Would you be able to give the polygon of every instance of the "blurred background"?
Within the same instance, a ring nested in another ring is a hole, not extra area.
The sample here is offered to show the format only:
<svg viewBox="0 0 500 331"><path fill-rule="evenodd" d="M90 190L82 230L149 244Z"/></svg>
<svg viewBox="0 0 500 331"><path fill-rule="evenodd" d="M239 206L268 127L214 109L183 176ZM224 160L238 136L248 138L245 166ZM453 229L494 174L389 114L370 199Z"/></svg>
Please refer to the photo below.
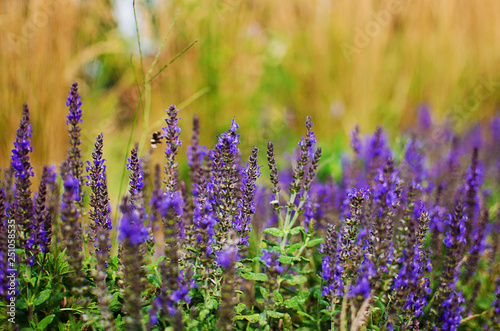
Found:
<svg viewBox="0 0 500 331"><path fill-rule="evenodd" d="M65 102L71 84L78 81L83 104L82 145L84 159L90 159L94 141L101 131L104 135L111 197L115 202L133 120L138 117L131 141L140 143L142 153L147 152L150 133L161 128L165 108L175 103L180 109L183 145L182 154L189 143L193 114L200 116L201 143L212 147L218 134L228 129L233 116L240 125L243 158L247 157L252 146L259 146L263 165L267 140L274 140L279 151L290 151L303 133L305 116L312 116L319 142L326 152L327 167L334 170L339 162L336 156L349 145L349 131L358 123L362 133L372 132L377 125L384 125L392 139L396 139L399 132L409 130L416 121L416 110L421 103L428 103L437 122L447 121L460 128L474 121L485 121L497 112L500 99L500 2L496 0L469 1L465 0L386 0L345 1L309 0L266 1L250 0L180 0L172 1L136 0L136 6L143 58L141 63L134 20L132 0L0 0L0 168L8 166L23 103L29 103L33 125L33 162L37 178L44 164L58 164L65 158L68 145ZM145 86L144 79L174 19L175 23L159 55L153 74L172 60L193 42L198 41ZM163 153L159 147L153 154L154 159L160 161ZM185 167L185 158L181 159L181 167Z"/></svg>

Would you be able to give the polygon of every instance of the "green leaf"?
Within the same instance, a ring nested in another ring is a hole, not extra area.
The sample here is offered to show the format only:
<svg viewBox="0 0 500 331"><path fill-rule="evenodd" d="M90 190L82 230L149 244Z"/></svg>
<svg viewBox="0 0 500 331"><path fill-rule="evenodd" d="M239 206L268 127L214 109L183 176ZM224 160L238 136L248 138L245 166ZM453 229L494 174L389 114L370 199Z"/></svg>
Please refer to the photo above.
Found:
<svg viewBox="0 0 500 331"><path fill-rule="evenodd" d="M119 313L115 321L115 325L119 328L126 323L125 322L124 320L123 322L122 318L121 313L120 315Z"/></svg>
<svg viewBox="0 0 500 331"><path fill-rule="evenodd" d="M156 275L154 274L148 274L147 277L150 283L154 285L156 287L161 287L160 281Z"/></svg>
<svg viewBox="0 0 500 331"><path fill-rule="evenodd" d="M36 282L36 278L33 277L25 280L28 282L33 286L31 287L35 287Z"/></svg>
<svg viewBox="0 0 500 331"><path fill-rule="evenodd" d="M279 258L279 262L283 264L292 264L294 262L294 258L293 256L289 256L282 254Z"/></svg>
<svg viewBox="0 0 500 331"><path fill-rule="evenodd" d="M288 308L296 308L300 305L304 303L307 299L309 295L309 292L305 291L300 291L299 294L294 297L291 298L284 301L284 305Z"/></svg>
<svg viewBox="0 0 500 331"><path fill-rule="evenodd" d="M70 294L70 292L61 292L54 295L54 294L51 295L49 301L49 305L52 306L55 304L59 305L61 300L65 297L69 296Z"/></svg>
<svg viewBox="0 0 500 331"><path fill-rule="evenodd" d="M287 248L286 251L287 253L291 254L293 253L302 247L302 243L296 243L292 245Z"/></svg>
<svg viewBox="0 0 500 331"><path fill-rule="evenodd" d="M187 250L191 251L195 253L199 254L199 251L192 247L187 247Z"/></svg>
<svg viewBox="0 0 500 331"><path fill-rule="evenodd" d="M243 303L239 303L235 308L236 313L238 314L242 312L246 307L247 306Z"/></svg>
<svg viewBox="0 0 500 331"><path fill-rule="evenodd" d="M267 298L268 294L268 292L267 288L260 286L262 287L259 287L260 292L263 298Z"/></svg>
<svg viewBox="0 0 500 331"><path fill-rule="evenodd" d="M287 283L290 285L297 285L302 284L306 282L307 282L307 278L305 276L301 275L295 275L296 276L292 276L290 279L286 279Z"/></svg>
<svg viewBox="0 0 500 331"><path fill-rule="evenodd" d="M113 295L109 305L109 309L113 312L117 312L120 311L123 305L119 300L121 297L119 292L115 292Z"/></svg>
<svg viewBox="0 0 500 331"><path fill-rule="evenodd" d="M254 258L251 258L253 259L247 258L240 260L240 262L245 263L252 263L256 261L256 259L260 258L258 257Z"/></svg>
<svg viewBox="0 0 500 331"><path fill-rule="evenodd" d="M275 297L278 302L279 303L283 303L283 298L281 294L280 294L278 290L274 290L276 291L273 291Z"/></svg>
<svg viewBox="0 0 500 331"><path fill-rule="evenodd" d="M36 330L30 327L26 327L24 328L23 328L19 331L34 331Z"/></svg>
<svg viewBox="0 0 500 331"><path fill-rule="evenodd" d="M34 301L34 305L37 306L45 302L50 296L52 289L46 289L38 294L35 298Z"/></svg>
<svg viewBox="0 0 500 331"><path fill-rule="evenodd" d="M307 244L307 247L312 247L322 242L323 242L324 239L322 238L311 239Z"/></svg>
<svg viewBox="0 0 500 331"><path fill-rule="evenodd" d="M266 234L271 234L273 236L281 238L284 237L285 234L284 231L278 228L266 228L268 229L264 229L263 233Z"/></svg>
<svg viewBox="0 0 500 331"><path fill-rule="evenodd" d="M22 299L20 299L16 301L16 309L27 309L28 307L27 303Z"/></svg>
<svg viewBox="0 0 500 331"><path fill-rule="evenodd" d="M301 232L305 233L305 228L302 226L298 226L296 227L295 227L290 230L290 234L295 235Z"/></svg>
<svg viewBox="0 0 500 331"><path fill-rule="evenodd" d="M266 274L262 273L257 273L249 272L247 273L242 273L240 276L245 279L250 280L256 281L260 281L264 282L268 280L268 276Z"/></svg>
<svg viewBox="0 0 500 331"><path fill-rule="evenodd" d="M200 321L204 321L206 317L210 312L208 309L204 309L200 311L199 318Z"/></svg>
<svg viewBox="0 0 500 331"><path fill-rule="evenodd" d="M218 305L217 299L216 301L212 296L208 301L206 306L205 308L209 310L216 309L217 309Z"/></svg>
<svg viewBox="0 0 500 331"><path fill-rule="evenodd" d="M297 311L297 314L308 318L309 320L313 320L314 322L315 318L308 314L302 311Z"/></svg>
<svg viewBox="0 0 500 331"><path fill-rule="evenodd" d="M279 319L284 317L284 313L282 313L274 311L267 311L267 315L272 318Z"/></svg>
<svg viewBox="0 0 500 331"><path fill-rule="evenodd" d="M255 323L259 322L259 314L254 314L250 315L239 315L235 316L233 320L246 320L250 322L251 323Z"/></svg>
<svg viewBox="0 0 500 331"><path fill-rule="evenodd" d="M42 319L38 324L37 329L40 330L44 330L53 320L55 316L55 314L51 314Z"/></svg>

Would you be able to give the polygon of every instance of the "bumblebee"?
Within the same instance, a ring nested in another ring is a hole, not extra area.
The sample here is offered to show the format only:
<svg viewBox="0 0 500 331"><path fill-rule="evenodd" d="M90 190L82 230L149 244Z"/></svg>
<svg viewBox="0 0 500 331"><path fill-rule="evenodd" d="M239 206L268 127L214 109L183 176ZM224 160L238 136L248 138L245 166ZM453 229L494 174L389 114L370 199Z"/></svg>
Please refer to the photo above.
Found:
<svg viewBox="0 0 500 331"><path fill-rule="evenodd" d="M153 148L157 148L157 144L160 144L162 139L163 138L164 138L161 131L154 131L150 140L152 149Z"/></svg>

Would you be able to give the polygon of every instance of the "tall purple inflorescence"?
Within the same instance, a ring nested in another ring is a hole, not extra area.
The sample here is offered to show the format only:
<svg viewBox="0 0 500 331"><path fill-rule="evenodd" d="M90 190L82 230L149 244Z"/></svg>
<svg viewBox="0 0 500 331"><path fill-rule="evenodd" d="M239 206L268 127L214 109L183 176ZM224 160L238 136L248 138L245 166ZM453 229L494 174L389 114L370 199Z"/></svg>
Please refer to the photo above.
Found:
<svg viewBox="0 0 500 331"><path fill-rule="evenodd" d="M79 218L79 214L77 206L80 200L79 188L80 182L78 179L69 174L63 183L64 191L61 202L60 210L62 225L62 234L64 241L64 245L67 249L66 253L70 269L75 272L75 288L77 289L83 284L82 259L82 242Z"/></svg>
<svg viewBox="0 0 500 331"><path fill-rule="evenodd" d="M321 149L318 149L315 154L314 149L314 144L317 142L315 134L312 130L313 123L311 122L311 118L309 115L306 119L306 123L307 133L305 137L302 137L298 144L300 148L300 154L298 158L296 166L292 169L292 175L293 179L290 185L290 193L293 194L299 194L299 193L303 187L302 185L302 181L305 175L305 169L310 159L316 160L316 164L311 166L314 175L321 153ZM310 184L314 176L307 175L306 180L306 190L310 189Z"/></svg>
<svg viewBox="0 0 500 331"><path fill-rule="evenodd" d="M32 252L48 252L50 242L51 228L51 216L47 208L46 197L47 199L47 185L50 175L51 175L49 167L45 166L43 169L42 175L38 191L35 198L34 205L34 215L32 225L32 241L34 250Z"/></svg>
<svg viewBox="0 0 500 331"><path fill-rule="evenodd" d="M182 219L184 201L181 193L178 189L178 165L176 161L176 157L182 142L179 138L179 134L181 130L178 126L178 111L173 104L166 111L167 115L166 122L167 126L162 129L166 140L165 156L166 160L164 171L166 176L164 180L165 188L161 201L157 201L159 214L162 216L163 224L163 231L165 243L164 250L165 260L161 262L160 266L162 278L162 285L160 299L163 313L166 314L174 315L173 320L174 329L182 328L182 315L180 310L177 306L179 297L174 295L180 289L179 278L179 258L178 254L179 238L184 238L184 227Z"/></svg>
<svg viewBox="0 0 500 331"><path fill-rule="evenodd" d="M31 179L34 175L29 159L29 155L33 150L31 145L32 131L30 120L29 106L25 104L23 110L23 115L17 133L12 152L12 160L11 164L14 169L15 181L14 204L10 206L8 214L16 220L16 224L19 232L18 237L21 248L27 253L26 258L33 263L28 254L33 254L34 251L31 226L30 226L33 214L33 203L31 199Z"/></svg>
<svg viewBox="0 0 500 331"><path fill-rule="evenodd" d="M330 224L327 229L327 233L324 244L321 244L320 253L322 253L322 267L321 276L324 282L324 285L322 291L322 295L328 298L328 301L330 305L328 309L333 313L335 304L339 302L339 298L344 295L343 291L344 283L342 276L344 271L342 263L339 262L340 249L340 235L335 226Z"/></svg>
<svg viewBox="0 0 500 331"><path fill-rule="evenodd" d="M356 269L360 262L359 258L360 256L359 248L356 244L358 237L363 202L367 200L371 193L368 187L366 188L358 190L355 188L351 188L348 190L349 204L349 210L346 215L340 230L341 236L340 244L339 261L342 265L343 269L343 279L346 280L352 281L356 273Z"/></svg>
<svg viewBox="0 0 500 331"><path fill-rule="evenodd" d="M457 200L454 212L449 214L448 218L445 221L446 232L443 241L448 250L445 259L444 269L440 279L440 286L435 296L436 307L441 307L439 312L435 316L435 321L444 328L447 323L451 323L451 315L453 311L460 313L457 309L457 303L461 297L461 294L457 294L456 287L456 283L458 279L458 270L459 263L462 258L466 243L465 236L467 216L465 213L464 208L461 202Z"/></svg>
<svg viewBox="0 0 500 331"><path fill-rule="evenodd" d="M102 153L103 145L103 135L102 133L97 137L92 156L93 162L87 161L87 165L86 169L88 173L87 179L88 177L87 185L90 186L92 192L90 198L89 204L92 208L89 214L89 217L92 221L90 226L93 232L91 240L95 241L96 251L109 256L108 242L109 232L112 228L110 213L109 199L107 185L105 160ZM105 238L100 238L100 236L104 236ZM100 241L102 239L105 241Z"/></svg>
<svg viewBox="0 0 500 331"><path fill-rule="evenodd" d="M166 176L164 180L166 192L172 192L177 190L178 178L178 165L176 161L176 155L178 154L179 148L182 144L182 140L179 139L179 134L181 130L178 125L178 120L177 115L179 110L173 104L166 110L167 116L165 120L167 126L162 128L166 141L166 146L165 150L166 162L164 167L164 171Z"/></svg>
<svg viewBox="0 0 500 331"><path fill-rule="evenodd" d="M369 180L369 184L377 174L380 169L386 164L387 160L393 156L387 144L387 140L386 135L384 131L381 127L377 127L377 129L369 141L366 147L365 156L364 155L365 161L366 170Z"/></svg>
<svg viewBox="0 0 500 331"><path fill-rule="evenodd" d="M213 156L213 168L211 182L209 185L213 189L213 193L215 217L217 218L219 231L216 233L219 235L218 240L221 245L225 242L227 233L238 216L238 196L240 189L239 175L236 160L239 153L240 135L236 133L239 126L233 118L232 124L228 131L221 134L218 138L218 142L215 147Z"/></svg>
<svg viewBox="0 0 500 331"><path fill-rule="evenodd" d="M81 110L82 103L78 91L78 85L75 81L71 87L70 93L67 99L66 105L69 109L69 112L66 123L68 127L70 147L68 151L67 161L73 177L79 180L79 193L82 198L84 193L81 188L83 181L83 162L81 156L81 138L80 140L81 132L80 123L82 123L82 108ZM80 199L78 207L83 208L83 199Z"/></svg>
<svg viewBox="0 0 500 331"><path fill-rule="evenodd" d="M97 298L102 317L101 324L107 330L113 330L112 315L109 309L109 305L111 300L108 292L106 283L108 262L110 258L110 250L109 233L112 228L106 176L106 167L104 164L103 151L103 135L102 133L97 137L92 156L93 162L87 161L87 167L88 177L87 185L91 187L90 203L91 210L89 214L92 232L91 239L94 243L97 262L94 276L96 285L94 292Z"/></svg>
<svg viewBox="0 0 500 331"><path fill-rule="evenodd" d="M483 180L483 166L481 162L479 162L478 155L478 148L474 148L472 156L471 163L466 172L466 177L464 185L459 190L464 194L465 198L464 203L465 214L467 215L467 220L465 224L466 233L465 231L466 246L468 250L478 238L477 238L477 231L473 230L478 228L477 220L480 213L480 204L479 193Z"/></svg>
<svg viewBox="0 0 500 331"><path fill-rule="evenodd" d="M374 221L372 233L373 251L372 259L377 273L377 278L381 277L388 272L388 267L392 262L394 255L393 237L394 219L395 213L400 201L401 191L401 184L395 164L393 160L389 159L384 168L379 170L374 180L374 184L372 188L374 207ZM377 281L374 287L378 291L383 282Z"/></svg>
<svg viewBox="0 0 500 331"><path fill-rule="evenodd" d="M495 281L496 283L495 298L492 303L493 312L497 322L498 323L500 324L500 277L497 277Z"/></svg>
<svg viewBox="0 0 500 331"><path fill-rule="evenodd" d="M123 216L119 226L119 234L118 239L121 243L123 248L122 262L124 266L124 280L126 287L124 294L125 309L129 315L125 318L125 322L128 329L138 330L142 329L141 324L142 291L145 285L145 271L142 266L142 259L136 257L139 246L144 243L148 238L148 231L143 225L139 211L132 207L127 199L128 198L124 198L120 209Z"/></svg>
<svg viewBox="0 0 500 331"><path fill-rule="evenodd" d="M257 165L257 159L258 147L253 147L249 160L247 164L247 168L243 170L243 177L241 190L242 192L242 197L238 205L239 216L233 221L233 228L238 234L240 238L240 245L249 245L248 240L249 236L248 235L251 230L250 223L251 215L255 214L255 193L256 187L255 182L260 175L259 168Z"/></svg>
<svg viewBox="0 0 500 331"><path fill-rule="evenodd" d="M218 311L220 317L217 326L217 330L233 330L233 326L234 308L238 301L235 293L236 269L236 262L238 262L240 258L238 251L238 239L234 239L237 237L232 230L229 236L230 238L221 251L217 253L217 261L224 269L224 273L221 286L221 302L219 306Z"/></svg>

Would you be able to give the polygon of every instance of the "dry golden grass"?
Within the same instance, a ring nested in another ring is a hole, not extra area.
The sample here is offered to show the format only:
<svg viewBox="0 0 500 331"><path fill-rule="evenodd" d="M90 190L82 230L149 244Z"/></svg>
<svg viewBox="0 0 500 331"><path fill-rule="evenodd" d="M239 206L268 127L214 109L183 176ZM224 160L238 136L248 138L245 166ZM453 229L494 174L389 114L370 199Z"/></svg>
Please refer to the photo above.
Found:
<svg viewBox="0 0 500 331"><path fill-rule="evenodd" d="M459 123L485 119L495 113L500 99L500 2L495 0L471 1L461 0L328 1L324 0L250 1L223 0L211 1L179 0L150 9L138 1L144 20L140 27L144 42L147 36L153 44L153 50L143 57L146 72L176 12L180 8L178 19L159 58L157 69L168 62L194 40L199 42L154 80L144 98L133 140L146 140L148 132L161 126L153 124L163 117L162 111L171 103L180 104L194 98L181 114L182 138L188 145L191 115L200 115L203 143L212 144L216 135L227 128L234 115L244 135L244 154L255 144L262 148L268 139L276 139L279 147L296 140L306 115L312 115L319 138L328 151L333 150L356 122L365 133L381 123L392 131L408 128L414 122L416 105L427 101L440 119L455 113ZM84 105L83 139L85 144L85 157L89 159L93 141L99 132L104 131L107 159L118 168L109 176L112 182L117 182L122 172L117 163L122 161L139 93L136 81L143 78L135 44L121 41L109 1L48 0L16 1L2 0L0 4L0 139L1 167L7 166L23 102L30 104L34 126L34 163L38 175L42 164L61 161L66 154L65 101L71 83L78 80ZM88 74L96 60L100 63L97 79ZM481 95L475 103L474 95L480 88ZM364 41L359 31L369 32ZM346 49L355 52L346 57Z"/></svg>

